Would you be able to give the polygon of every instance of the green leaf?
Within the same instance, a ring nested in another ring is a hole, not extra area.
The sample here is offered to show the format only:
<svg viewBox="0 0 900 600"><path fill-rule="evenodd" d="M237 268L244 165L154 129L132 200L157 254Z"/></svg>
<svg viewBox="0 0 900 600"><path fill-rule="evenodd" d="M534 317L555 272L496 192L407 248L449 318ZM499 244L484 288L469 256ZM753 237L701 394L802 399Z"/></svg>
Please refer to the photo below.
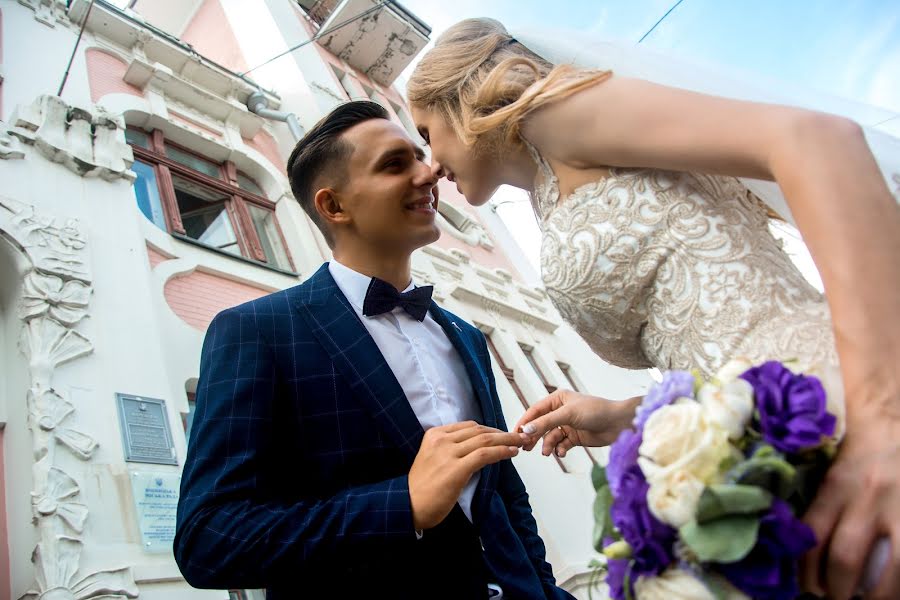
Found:
<svg viewBox="0 0 900 600"><path fill-rule="evenodd" d="M598 492L601 487L608 485L608 481L605 468L595 464L592 469L591 476L594 490Z"/></svg>
<svg viewBox="0 0 900 600"><path fill-rule="evenodd" d="M733 515L700 524L695 521L689 522L679 529L680 537L701 562L713 561L727 563L739 561L747 555L756 543L759 526L759 519L755 516Z"/></svg>
<svg viewBox="0 0 900 600"><path fill-rule="evenodd" d="M764 444L749 459L735 466L728 474L728 481L745 485L761 487L784 499L789 498L796 490L796 468L785 460L783 456L770 446Z"/></svg>
<svg viewBox="0 0 900 600"><path fill-rule="evenodd" d="M597 491L593 505L594 523L593 541L594 547L597 551L602 551L603 538L613 536L614 531L610 514L610 509L613 499L609 486L602 486Z"/></svg>
<svg viewBox="0 0 900 600"><path fill-rule="evenodd" d="M771 506L772 494L760 487L734 484L715 484L705 488L698 503L696 520L700 523L708 522L729 515L747 515L754 514L767 509Z"/></svg>
<svg viewBox="0 0 900 600"><path fill-rule="evenodd" d="M631 580L632 576L632 568L634 564L634 561L631 561L628 566L624 578L623 586L626 600L633 600L632 589L632 584Z"/></svg>

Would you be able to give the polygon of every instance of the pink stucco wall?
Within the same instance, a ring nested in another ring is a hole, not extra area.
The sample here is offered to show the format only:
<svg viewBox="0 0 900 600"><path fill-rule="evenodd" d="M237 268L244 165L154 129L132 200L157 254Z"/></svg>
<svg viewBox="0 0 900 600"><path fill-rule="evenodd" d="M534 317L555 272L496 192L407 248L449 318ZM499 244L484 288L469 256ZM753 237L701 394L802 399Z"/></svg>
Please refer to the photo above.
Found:
<svg viewBox="0 0 900 600"><path fill-rule="evenodd" d="M151 268L155 268L156 265L162 262L170 259L171 258L159 252L147 244L147 250L148 258Z"/></svg>
<svg viewBox="0 0 900 600"><path fill-rule="evenodd" d="M278 149L277 141L267 132L261 130L251 139L244 138L244 142L249 146L259 152L265 157L283 173L287 170L285 170L287 157L282 157Z"/></svg>
<svg viewBox="0 0 900 600"><path fill-rule="evenodd" d="M196 271L188 275L174 278L166 283L164 290L166 300L173 312L189 325L204 332L215 315L224 309L244 303L270 293L270 291L200 271Z"/></svg>
<svg viewBox="0 0 900 600"><path fill-rule="evenodd" d="M140 97L142 93L140 89L124 81L127 65L123 60L105 51L95 48L88 48L85 53L90 91L92 101L97 102L105 95L113 93L122 93Z"/></svg>
<svg viewBox="0 0 900 600"><path fill-rule="evenodd" d="M219 0L205 0L188 25L181 37L183 41L192 45L199 53L232 70L239 72L244 72L249 68L241 51L236 37Z"/></svg>

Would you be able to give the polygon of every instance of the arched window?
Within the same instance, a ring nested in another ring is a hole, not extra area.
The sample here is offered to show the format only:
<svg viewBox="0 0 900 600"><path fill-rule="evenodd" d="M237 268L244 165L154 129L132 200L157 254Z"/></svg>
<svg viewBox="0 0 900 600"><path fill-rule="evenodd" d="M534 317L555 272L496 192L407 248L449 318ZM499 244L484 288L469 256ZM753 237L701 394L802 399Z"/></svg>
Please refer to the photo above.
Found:
<svg viewBox="0 0 900 600"><path fill-rule="evenodd" d="M166 140L161 130L148 132L128 126L125 133L127 141L132 147L135 159L132 169L137 175L134 185L136 199L141 212L159 228L180 239L218 251L242 257L285 271L294 271L293 265L275 216L275 204L266 198L261 187L249 176L237 170L233 162L217 163Z"/></svg>

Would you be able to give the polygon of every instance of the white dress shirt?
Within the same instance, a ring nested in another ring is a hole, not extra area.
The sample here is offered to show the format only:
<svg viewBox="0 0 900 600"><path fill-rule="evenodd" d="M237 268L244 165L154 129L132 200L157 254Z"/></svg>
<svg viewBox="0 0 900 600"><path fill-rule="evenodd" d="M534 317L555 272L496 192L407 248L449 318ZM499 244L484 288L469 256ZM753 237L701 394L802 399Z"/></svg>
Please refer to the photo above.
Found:
<svg viewBox="0 0 900 600"><path fill-rule="evenodd" d="M333 260L329 264L330 273L372 337L401 386L423 429L479 418L480 410L474 395L472 384L461 358L442 328L428 313L421 323L399 306L389 312L374 316L363 316L363 304L371 279ZM471 502L481 473L476 472L467 483L457 501L468 519L472 521ZM413 289L415 284L411 283L403 292Z"/></svg>

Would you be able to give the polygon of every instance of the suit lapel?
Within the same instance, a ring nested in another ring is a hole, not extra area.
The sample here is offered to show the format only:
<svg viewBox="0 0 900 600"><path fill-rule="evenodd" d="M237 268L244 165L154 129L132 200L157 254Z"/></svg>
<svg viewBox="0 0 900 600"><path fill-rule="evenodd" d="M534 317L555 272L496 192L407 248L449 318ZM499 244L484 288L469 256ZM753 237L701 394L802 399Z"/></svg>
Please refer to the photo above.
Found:
<svg viewBox="0 0 900 600"><path fill-rule="evenodd" d="M463 335L462 327L456 322L456 318L442 310L436 303L432 302L430 313L436 322L440 325L460 356L469 377L481 410L483 424L493 427L497 427L497 420L492 398L488 389L487 379L482 367L476 358L477 354L468 336Z"/></svg>
<svg viewBox="0 0 900 600"><path fill-rule="evenodd" d="M398 446L407 452L411 463L420 446L424 432L408 401L403 390L375 342L331 276L326 263L307 283L307 292L295 301L297 309L306 320L311 330L352 389L360 398L382 431Z"/></svg>
<svg viewBox="0 0 900 600"><path fill-rule="evenodd" d="M477 353L470 336L463 334L461 326L455 323L457 319L432 302L430 313L435 320L443 329L462 359L480 406L484 425L497 428L498 420L492 397L489 390L487 376L483 369L490 368L489 364L485 366L477 358ZM484 514L493 492L496 488L499 471L499 464L492 464L482 469L473 500L472 509L473 520L477 526L480 521L480 515Z"/></svg>

